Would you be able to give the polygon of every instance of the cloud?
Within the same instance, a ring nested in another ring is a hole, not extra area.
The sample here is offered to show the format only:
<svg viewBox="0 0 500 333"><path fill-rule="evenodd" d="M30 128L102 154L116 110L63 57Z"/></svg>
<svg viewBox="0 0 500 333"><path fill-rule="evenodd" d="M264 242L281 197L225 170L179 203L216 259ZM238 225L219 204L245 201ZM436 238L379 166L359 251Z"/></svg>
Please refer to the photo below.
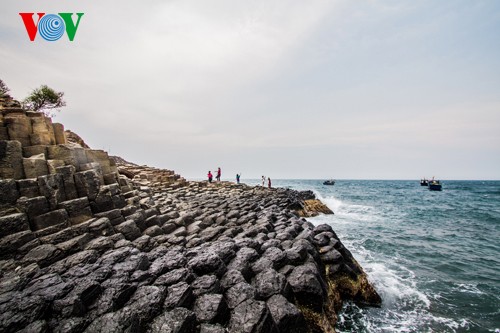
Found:
<svg viewBox="0 0 500 333"><path fill-rule="evenodd" d="M483 13L492 9L460 2L452 13L448 4L367 1L362 3L317 0L309 1L149 1L145 4L129 1L86 2L22 1L7 0L0 15L0 73L18 98L43 83L65 92L68 106L56 119L81 135L92 145L119 153L132 160L174 168L191 175L197 172L193 160L199 159L198 164L237 164L236 159L255 167L267 162L277 172L283 165L280 150L296 157L322 155L323 165L313 168L318 175L332 163L345 164L346 178L355 165L377 156L401 156L397 166L407 165L408 155L400 153L405 146L426 155L430 146L471 149L481 146L498 153L498 96L493 92L499 83L499 49L492 46L494 38L480 33L494 29L498 23ZM29 10L85 12L74 42L29 42L17 13ZM472 39L467 30L487 37ZM348 154L351 158L337 160L339 154ZM479 16L483 25L475 25Z"/></svg>

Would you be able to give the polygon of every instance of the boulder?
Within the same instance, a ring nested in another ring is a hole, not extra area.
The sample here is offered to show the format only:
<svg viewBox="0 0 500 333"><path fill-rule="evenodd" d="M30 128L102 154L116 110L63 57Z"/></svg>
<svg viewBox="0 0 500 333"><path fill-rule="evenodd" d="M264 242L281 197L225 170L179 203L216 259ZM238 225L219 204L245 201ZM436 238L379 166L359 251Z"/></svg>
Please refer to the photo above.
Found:
<svg viewBox="0 0 500 333"><path fill-rule="evenodd" d="M222 294L206 294L198 297L193 307L193 311L196 315L199 322L208 323L226 323L229 318L229 310Z"/></svg>
<svg viewBox="0 0 500 333"><path fill-rule="evenodd" d="M284 296L280 295L275 295L267 300L267 306L270 312L274 322L279 332L301 333L308 331L307 325L303 315L295 305L289 302Z"/></svg>
<svg viewBox="0 0 500 333"><path fill-rule="evenodd" d="M132 241L141 236L141 232L139 228L137 226L134 221L130 220L126 220L126 221L122 223L115 226L114 225L114 229L118 232L123 234L127 240L128 240Z"/></svg>
<svg viewBox="0 0 500 333"><path fill-rule="evenodd" d="M260 300L266 300L270 297L277 294L286 294L285 288L287 285L286 278L283 274L276 272L274 269L270 268L258 274L254 278L254 285L256 293L256 298Z"/></svg>
<svg viewBox="0 0 500 333"><path fill-rule="evenodd" d="M277 333L277 331L270 313L265 302L249 299L236 307L232 312L228 327L229 332L254 333Z"/></svg>

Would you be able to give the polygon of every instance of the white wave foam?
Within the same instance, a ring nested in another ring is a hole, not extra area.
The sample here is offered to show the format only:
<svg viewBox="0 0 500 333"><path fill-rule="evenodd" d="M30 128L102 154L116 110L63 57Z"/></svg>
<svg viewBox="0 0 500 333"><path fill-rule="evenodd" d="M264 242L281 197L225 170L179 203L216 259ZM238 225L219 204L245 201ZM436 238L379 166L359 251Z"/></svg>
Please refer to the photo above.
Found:
<svg viewBox="0 0 500 333"><path fill-rule="evenodd" d="M414 272L405 266L401 259L396 257L385 257L378 253L373 253L362 245L367 240L359 235L343 235L336 230L341 240L359 262L383 299L383 303L380 309L365 310L350 304L350 311L345 309L339 316L340 333L345 326L347 332L357 331L370 332L403 332L432 331L431 327L437 325L447 331L455 332L457 330L470 327L471 323L464 319L458 320L437 316L431 312L431 297L419 289L417 278ZM324 223L331 224L334 229L352 229L346 226L355 224L380 221L379 213L375 207L346 203L332 196L324 198L318 192L316 196L335 212L334 216L323 215L309 220L315 224ZM461 287L470 292L477 291L471 286L465 285Z"/></svg>

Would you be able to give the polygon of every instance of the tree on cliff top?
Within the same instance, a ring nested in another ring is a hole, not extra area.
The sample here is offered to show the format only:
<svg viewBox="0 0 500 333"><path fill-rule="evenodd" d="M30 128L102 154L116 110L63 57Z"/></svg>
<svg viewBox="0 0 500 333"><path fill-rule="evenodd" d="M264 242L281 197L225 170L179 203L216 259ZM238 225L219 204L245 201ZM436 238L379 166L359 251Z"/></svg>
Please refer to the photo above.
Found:
<svg viewBox="0 0 500 333"><path fill-rule="evenodd" d="M7 86L3 81L3 80L0 79L0 97L2 97L7 94L10 90Z"/></svg>
<svg viewBox="0 0 500 333"><path fill-rule="evenodd" d="M46 116L53 117L56 111L60 111L59 108L66 106L66 103L63 98L64 94L63 92L58 92L51 88L46 85L42 85L40 88L34 89L30 95L23 101L23 106L28 109L33 111L40 112L44 113Z"/></svg>

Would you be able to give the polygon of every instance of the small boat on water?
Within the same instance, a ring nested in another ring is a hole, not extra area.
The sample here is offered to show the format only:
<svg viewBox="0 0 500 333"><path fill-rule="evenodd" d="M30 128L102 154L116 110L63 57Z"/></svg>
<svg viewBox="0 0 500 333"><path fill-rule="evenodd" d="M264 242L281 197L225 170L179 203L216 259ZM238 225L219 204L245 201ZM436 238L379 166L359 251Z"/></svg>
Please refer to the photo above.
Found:
<svg viewBox="0 0 500 333"><path fill-rule="evenodd" d="M423 186L428 186L428 182L429 183L427 179L424 178L420 180L420 185Z"/></svg>
<svg viewBox="0 0 500 333"><path fill-rule="evenodd" d="M442 191L442 185L439 180L433 180L429 182L428 185L429 190L436 191Z"/></svg>
<svg viewBox="0 0 500 333"><path fill-rule="evenodd" d="M323 182L323 185L333 185L335 184L335 180L331 179L332 180L327 180Z"/></svg>

